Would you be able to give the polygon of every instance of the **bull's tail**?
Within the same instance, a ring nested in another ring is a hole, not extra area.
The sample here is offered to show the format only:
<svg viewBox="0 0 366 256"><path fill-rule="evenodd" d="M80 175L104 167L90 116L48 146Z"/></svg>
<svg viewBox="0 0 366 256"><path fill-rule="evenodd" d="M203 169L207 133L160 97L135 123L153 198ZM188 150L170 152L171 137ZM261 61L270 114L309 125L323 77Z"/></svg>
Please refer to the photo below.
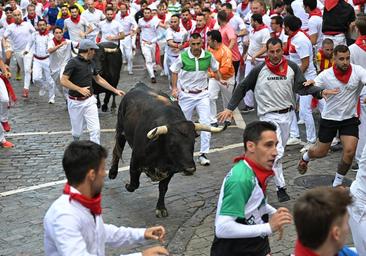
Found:
<svg viewBox="0 0 366 256"><path fill-rule="evenodd" d="M117 132L115 145L113 150L113 154L112 165L109 171L109 178L111 179L115 179L118 173L118 168L119 160L121 159L123 150L126 143L126 139L123 133L121 133Z"/></svg>

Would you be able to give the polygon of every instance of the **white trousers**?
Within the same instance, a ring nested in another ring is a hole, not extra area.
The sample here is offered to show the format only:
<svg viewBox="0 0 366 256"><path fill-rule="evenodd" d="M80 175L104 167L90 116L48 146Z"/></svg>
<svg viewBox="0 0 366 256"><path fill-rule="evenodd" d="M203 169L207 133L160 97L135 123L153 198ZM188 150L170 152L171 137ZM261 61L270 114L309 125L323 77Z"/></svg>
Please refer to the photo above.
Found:
<svg viewBox="0 0 366 256"><path fill-rule="evenodd" d="M141 47L142 53L145 59L145 62L148 73L150 77L151 78L155 77L154 70L153 68L155 63L155 55L156 47L155 43L150 45L142 41L141 42Z"/></svg>
<svg viewBox="0 0 366 256"><path fill-rule="evenodd" d="M356 162L359 163L364 147L365 149L366 139L366 103L363 103L365 98L366 98L366 95L362 95L360 101L361 99L361 107L360 120L361 124L359 126L359 138L356 151L355 158Z"/></svg>
<svg viewBox="0 0 366 256"><path fill-rule="evenodd" d="M132 72L133 66L133 58L132 43L132 39L130 35L124 39L120 41L120 48L122 52L122 56L126 58L127 62L127 68L128 72Z"/></svg>
<svg viewBox="0 0 366 256"><path fill-rule="evenodd" d="M348 207L348 211L350 216L349 219L349 225L351 230L353 241L355 245L358 255L366 255L366 203L365 199L361 199L356 197L353 197L354 200L352 205Z"/></svg>
<svg viewBox="0 0 366 256"><path fill-rule="evenodd" d="M312 101L313 96L311 95L307 95L303 96L300 96L300 101L299 113L300 117L304 120L305 124L307 141L309 143L315 143L316 139L316 135L314 119L312 113L311 103Z"/></svg>
<svg viewBox="0 0 366 256"><path fill-rule="evenodd" d="M56 95L56 91L66 99L68 98L68 89L62 86L60 82L61 76L63 73L64 67L62 67L61 70L51 71L51 76L55 84L55 93Z"/></svg>
<svg viewBox="0 0 366 256"><path fill-rule="evenodd" d="M327 35L323 34L323 40L327 38L332 40L334 44L334 48L335 47L338 45L346 45L346 39L345 34L340 34L332 36L331 35Z"/></svg>
<svg viewBox="0 0 366 256"><path fill-rule="evenodd" d="M34 58L33 63L33 80L34 84L38 84L41 88L48 89L48 94L49 100L54 100L55 96L55 83L51 75L49 58L42 60L41 60Z"/></svg>
<svg viewBox="0 0 366 256"><path fill-rule="evenodd" d="M178 102L187 120L191 120L192 118L193 110L196 109L199 117L199 122L206 125L210 125L210 103L208 91L205 91L198 94L192 94L181 91L179 94L179 98ZM210 148L210 144L211 132L201 132L200 137L201 141L200 148L200 153L208 153Z"/></svg>
<svg viewBox="0 0 366 256"><path fill-rule="evenodd" d="M173 56L166 54L165 53L166 62L166 66L169 67L173 64L173 62L179 57L177 56ZM171 78L171 75L172 73L168 67L168 79L170 82Z"/></svg>
<svg viewBox="0 0 366 256"><path fill-rule="evenodd" d="M293 111L291 112L291 116L290 133L290 137L293 138L300 138L300 134L297 122L298 121L297 118L295 111Z"/></svg>
<svg viewBox="0 0 366 256"><path fill-rule="evenodd" d="M273 123L276 127L276 133L278 141L277 148L276 146L277 151L277 155L273 167L275 173L274 180L277 187L280 188L285 187L286 183L283 175L282 158L283 160L286 144L290 134L290 125L292 117L294 111L290 111L290 112L282 114L276 113L267 113L259 117L259 121L265 121Z"/></svg>
<svg viewBox="0 0 366 256"><path fill-rule="evenodd" d="M31 78L32 60L33 56L32 53L27 53L26 55L22 54L24 53L24 51L20 51L18 52L14 52L14 55L19 66L24 75L24 89L29 89Z"/></svg>
<svg viewBox="0 0 366 256"><path fill-rule="evenodd" d="M209 79L208 89L210 102L210 112L211 114L210 119L210 123L216 123L217 121L216 114L217 116L217 110L216 101L218 98L220 90L221 92L224 109L226 107L231 97L235 82L235 78L233 75L232 77L226 80L227 84L227 86L223 85L217 80L213 78Z"/></svg>
<svg viewBox="0 0 366 256"><path fill-rule="evenodd" d="M255 102L254 99L254 93L252 90L248 90L244 98L244 103L245 105L250 107L254 107ZM255 66L259 65L264 62L263 61L259 61L257 60L255 65L252 64L250 60L246 60L245 63L245 77L249 76L248 75Z"/></svg>
<svg viewBox="0 0 366 256"><path fill-rule="evenodd" d="M8 112L9 96L4 82L1 78L0 81L0 121L3 122L7 122L8 120Z"/></svg>
<svg viewBox="0 0 366 256"><path fill-rule="evenodd" d="M87 99L82 101L68 99L68 110L70 118L72 129L72 136L78 138L82 135L85 123L90 135L90 140L96 143L100 144L100 127L97 104L96 106L97 101L95 97L92 96Z"/></svg>

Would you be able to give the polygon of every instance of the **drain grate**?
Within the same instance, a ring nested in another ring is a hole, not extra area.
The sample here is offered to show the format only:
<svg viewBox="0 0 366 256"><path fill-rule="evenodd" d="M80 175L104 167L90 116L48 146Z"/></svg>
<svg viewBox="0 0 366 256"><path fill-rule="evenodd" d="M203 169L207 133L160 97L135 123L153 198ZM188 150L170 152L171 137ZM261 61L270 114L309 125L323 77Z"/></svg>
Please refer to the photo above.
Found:
<svg viewBox="0 0 366 256"><path fill-rule="evenodd" d="M313 188L321 186L331 186L333 182L334 176L335 175L307 175L296 178L294 181L294 184L305 188ZM352 182L350 179L345 178L343 182L343 185L350 187Z"/></svg>

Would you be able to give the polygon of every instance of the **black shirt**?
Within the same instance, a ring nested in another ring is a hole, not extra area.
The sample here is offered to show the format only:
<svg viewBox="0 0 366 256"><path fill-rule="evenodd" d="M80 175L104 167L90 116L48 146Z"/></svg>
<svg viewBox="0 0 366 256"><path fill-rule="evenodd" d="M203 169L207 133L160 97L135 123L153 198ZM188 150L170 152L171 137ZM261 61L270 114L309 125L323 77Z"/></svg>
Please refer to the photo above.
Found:
<svg viewBox="0 0 366 256"><path fill-rule="evenodd" d="M90 92L93 94L93 90L92 83L93 76L97 75L98 73L93 62L89 60L84 59L82 56L79 55L75 57L71 59L70 59L66 66L64 71L63 74L69 76L69 80L76 85L80 87L89 87ZM83 95L78 92L73 90L69 90L69 95L75 97L83 97Z"/></svg>
<svg viewBox="0 0 366 256"><path fill-rule="evenodd" d="M134 17L137 23L138 23L139 19L144 17L143 12L143 10L139 10L138 13L137 11Z"/></svg>
<svg viewBox="0 0 366 256"><path fill-rule="evenodd" d="M322 33L329 32L334 32L347 33L349 25L356 19L355 14L354 8L343 0L339 0L339 2L334 8L329 11L328 11L324 8L322 28Z"/></svg>

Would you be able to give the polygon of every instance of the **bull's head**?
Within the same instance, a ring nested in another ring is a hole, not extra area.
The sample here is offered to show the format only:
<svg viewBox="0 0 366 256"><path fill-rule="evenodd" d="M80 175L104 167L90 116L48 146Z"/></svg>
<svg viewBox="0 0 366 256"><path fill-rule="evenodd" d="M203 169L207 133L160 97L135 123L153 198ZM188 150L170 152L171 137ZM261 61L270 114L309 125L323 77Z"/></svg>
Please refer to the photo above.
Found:
<svg viewBox="0 0 366 256"><path fill-rule="evenodd" d="M120 51L119 44L117 45L113 43L109 42L105 42L98 44L99 48L100 49L96 50L96 53L94 57L94 61L96 66L96 69L99 71L103 70L108 64L106 63L107 55L108 54L118 53Z"/></svg>

